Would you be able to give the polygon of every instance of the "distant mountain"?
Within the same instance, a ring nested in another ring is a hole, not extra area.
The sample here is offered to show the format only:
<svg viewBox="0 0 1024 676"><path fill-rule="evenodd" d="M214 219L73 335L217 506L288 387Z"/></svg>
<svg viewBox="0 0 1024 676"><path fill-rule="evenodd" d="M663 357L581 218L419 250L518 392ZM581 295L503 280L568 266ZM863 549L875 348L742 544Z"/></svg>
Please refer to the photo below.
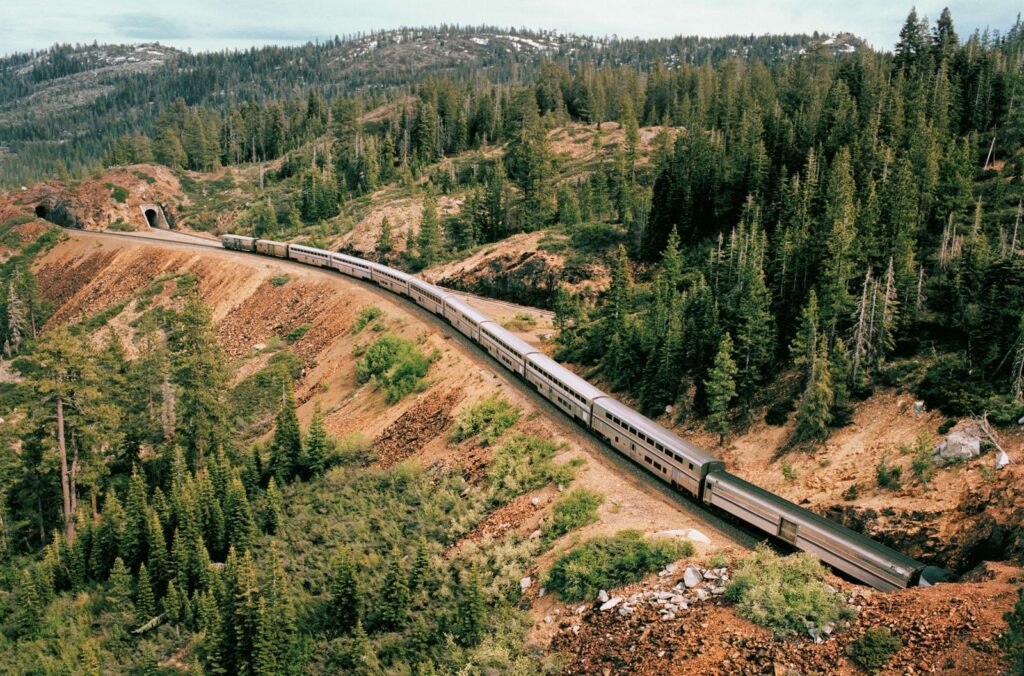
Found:
<svg viewBox="0 0 1024 676"><path fill-rule="evenodd" d="M684 37L651 40L590 37L552 32L442 26L431 28L410 28L349 37L296 47L264 47L242 51L192 54L157 44L123 45L58 45L44 51L0 58L0 182L10 185L51 173L58 158L72 171L96 164L113 136L150 129L154 119L180 96L186 103L224 109L247 99L295 98L314 88L329 97L341 91L383 92L441 74L462 80L483 75L495 83L515 84L531 78L544 58L573 64L588 63L596 67L628 65L645 70L660 62L669 67L682 63L715 63L727 58L754 59L770 64L798 57L809 50L827 46L828 37L817 35L734 36L716 38Z"/></svg>

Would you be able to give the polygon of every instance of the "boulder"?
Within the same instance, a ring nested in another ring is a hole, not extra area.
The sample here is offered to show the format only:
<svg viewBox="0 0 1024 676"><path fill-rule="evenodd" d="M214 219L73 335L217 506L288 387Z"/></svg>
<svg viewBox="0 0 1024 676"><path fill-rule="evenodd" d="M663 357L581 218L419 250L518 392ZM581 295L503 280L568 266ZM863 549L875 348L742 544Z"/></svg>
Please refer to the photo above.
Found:
<svg viewBox="0 0 1024 676"><path fill-rule="evenodd" d="M611 610L617 606L623 601L623 597L619 596L616 596L611 598L606 601L600 606L600 610L603 611Z"/></svg>
<svg viewBox="0 0 1024 676"><path fill-rule="evenodd" d="M526 576L519 581L521 592L524 592L529 589L532 583L532 579L530 576Z"/></svg>
<svg viewBox="0 0 1024 676"><path fill-rule="evenodd" d="M977 435L964 431L954 431L935 447L933 454L933 458L937 464L943 465L952 462L972 459L979 456L981 452L981 439Z"/></svg>
<svg viewBox="0 0 1024 676"><path fill-rule="evenodd" d="M603 589L601 589L598 596L598 600L600 603L604 603L608 601L610 597L607 592Z"/></svg>
<svg viewBox="0 0 1024 676"><path fill-rule="evenodd" d="M708 591L702 588L695 589L695 593L697 600L702 601L706 600L710 595Z"/></svg>
<svg viewBox="0 0 1024 676"><path fill-rule="evenodd" d="M922 414L925 410L925 401L914 401L914 414Z"/></svg>
<svg viewBox="0 0 1024 676"><path fill-rule="evenodd" d="M691 565L686 568L683 579L684 583L687 588L692 588L700 584L703 579L703 576L699 568Z"/></svg>
<svg viewBox="0 0 1024 676"><path fill-rule="evenodd" d="M1001 470L1011 463L1009 456L1003 450L999 449L996 456L996 470Z"/></svg>
<svg viewBox="0 0 1024 676"><path fill-rule="evenodd" d="M687 529L686 534L686 538L693 542L705 544L710 544L711 542L710 538L701 532L695 529Z"/></svg>
<svg viewBox="0 0 1024 676"><path fill-rule="evenodd" d="M532 497L530 501L531 505L535 507L539 506L540 502L540 501L539 497L534 496L536 497Z"/></svg>
<svg viewBox="0 0 1024 676"><path fill-rule="evenodd" d="M542 532L539 528L530 534L529 539L530 540L538 539L542 536Z"/></svg>

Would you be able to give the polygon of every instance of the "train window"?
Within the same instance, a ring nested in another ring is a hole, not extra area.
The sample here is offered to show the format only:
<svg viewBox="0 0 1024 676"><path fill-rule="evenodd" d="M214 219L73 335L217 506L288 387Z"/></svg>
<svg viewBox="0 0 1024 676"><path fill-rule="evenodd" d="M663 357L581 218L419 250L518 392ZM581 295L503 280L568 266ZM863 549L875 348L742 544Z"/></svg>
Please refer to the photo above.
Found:
<svg viewBox="0 0 1024 676"><path fill-rule="evenodd" d="M652 464L652 462L653 462L651 458L645 455L644 460L647 464Z"/></svg>
<svg viewBox="0 0 1024 676"><path fill-rule="evenodd" d="M691 461L691 463L689 463L689 468L691 471L694 470L694 465Z"/></svg>

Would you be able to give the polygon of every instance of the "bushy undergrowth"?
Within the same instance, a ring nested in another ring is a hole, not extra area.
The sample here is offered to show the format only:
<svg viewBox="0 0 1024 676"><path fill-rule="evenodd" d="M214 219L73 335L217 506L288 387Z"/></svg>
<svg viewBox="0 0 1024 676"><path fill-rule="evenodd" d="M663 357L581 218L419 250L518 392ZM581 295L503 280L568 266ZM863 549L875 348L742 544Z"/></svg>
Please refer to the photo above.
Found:
<svg viewBox="0 0 1024 676"><path fill-rule="evenodd" d="M1004 393L997 392L990 383L981 380L982 375L978 368L972 369L962 354L942 356L928 370L915 391L930 409L938 409L951 416L978 415L985 411L992 423L1000 426L1013 424L1024 412L1024 405Z"/></svg>
<svg viewBox="0 0 1024 676"><path fill-rule="evenodd" d="M888 628L880 627L871 627L863 635L850 645L848 652L851 658L856 664L869 673L877 673L886 665L891 658L903 645L903 641L897 636L893 635Z"/></svg>
<svg viewBox="0 0 1024 676"><path fill-rule="evenodd" d="M598 492L582 488L578 488L570 492L557 501L553 507L551 519L545 525L544 531L546 536L551 539L557 538L573 530L594 522L598 520L597 508L604 502L604 496Z"/></svg>
<svg viewBox="0 0 1024 676"><path fill-rule="evenodd" d="M576 601L595 598L601 589L606 589L634 582L676 560L694 554L692 543L661 539L644 538L641 532L634 530L624 530L611 537L601 537L590 539L556 560L545 582L547 588L557 592L565 601Z"/></svg>
<svg viewBox="0 0 1024 676"><path fill-rule="evenodd" d="M738 612L751 621L781 633L804 632L809 622L819 628L840 618L845 606L841 596L830 591L825 581L826 570L814 556L802 552L783 557L773 552L766 545L760 545L752 556L740 562L732 582L727 589L725 598L735 604Z"/></svg>
<svg viewBox="0 0 1024 676"><path fill-rule="evenodd" d="M236 416L235 421L237 427L241 428L263 419L269 424L269 418L280 404L282 391L292 383L299 375L303 366L302 359L290 351L282 351L272 355L265 367L240 382L232 389L229 399Z"/></svg>
<svg viewBox="0 0 1024 676"><path fill-rule="evenodd" d="M494 442L509 428L517 422L522 411L503 398L493 396L482 400L462 413L457 419L450 437L452 441L457 443L477 436L479 443L486 446Z"/></svg>
<svg viewBox="0 0 1024 676"><path fill-rule="evenodd" d="M496 448L487 475L493 501L501 502L552 482L559 484L567 484L574 478L575 463L561 465L552 460L561 447L550 441L526 435L515 435Z"/></svg>
<svg viewBox="0 0 1024 676"><path fill-rule="evenodd" d="M350 331L353 335L357 334L383 314L378 307L370 305L363 308L359 313L353 323Z"/></svg>
<svg viewBox="0 0 1024 676"><path fill-rule="evenodd" d="M1004 618L1007 622L1007 629L1000 639L1001 645L1006 653L1014 673L1024 673L1024 586L1018 592L1018 598L1012 611L1005 613Z"/></svg>
<svg viewBox="0 0 1024 676"><path fill-rule="evenodd" d="M374 379L384 392L386 403L395 403L414 391L421 391L424 386L424 378L428 372L431 361L414 342L390 334L385 334L376 340L366 351L356 364L357 382L364 383Z"/></svg>

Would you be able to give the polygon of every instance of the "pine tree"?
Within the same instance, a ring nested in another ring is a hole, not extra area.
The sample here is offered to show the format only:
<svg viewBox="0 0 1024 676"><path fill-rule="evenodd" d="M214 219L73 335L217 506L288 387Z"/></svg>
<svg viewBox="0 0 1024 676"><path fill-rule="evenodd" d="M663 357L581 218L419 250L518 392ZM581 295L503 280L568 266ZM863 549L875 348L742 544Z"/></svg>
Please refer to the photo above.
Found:
<svg viewBox="0 0 1024 676"><path fill-rule="evenodd" d="M380 612L380 620L382 627L386 630L396 631L402 629L407 622L410 599L410 592L408 584L408 575L402 566L400 556L397 551L393 551L391 555L392 560L384 579L381 591Z"/></svg>
<svg viewBox="0 0 1024 676"><path fill-rule="evenodd" d="M354 676L370 676L381 672L380 666L375 652L363 627L361 620L357 621L347 648L344 658L345 665Z"/></svg>
<svg viewBox="0 0 1024 676"><path fill-rule="evenodd" d="M138 622L141 624L146 622L156 614L156 604L151 579L145 563L141 563L135 586L135 605L137 613Z"/></svg>
<svg viewBox="0 0 1024 676"><path fill-rule="evenodd" d="M28 569L23 571L15 591L12 618L12 623L19 636L28 638L34 636L42 616L43 606L37 586Z"/></svg>
<svg viewBox="0 0 1024 676"><path fill-rule="evenodd" d="M13 280L8 286L7 307L7 334L4 339L4 353L8 358L20 350L22 338L25 333L25 314L23 305L17 294Z"/></svg>
<svg viewBox="0 0 1024 676"><path fill-rule="evenodd" d="M720 443L724 443L725 437L729 431L729 409L732 401L736 395L735 377L737 373L737 368L732 356L733 346L730 334L726 333L721 340L714 364L705 383L707 391L708 413L707 426L709 430L719 435Z"/></svg>
<svg viewBox="0 0 1024 676"><path fill-rule="evenodd" d="M853 303L848 287L854 272L853 248L856 237L856 226L855 185L853 177L849 150L844 147L838 153L832 164L826 197L826 215L827 238L825 244L825 257L821 284L822 292L821 316L830 341L834 341L840 321L844 320L849 316Z"/></svg>
<svg viewBox="0 0 1024 676"><path fill-rule="evenodd" d="M570 227L579 223L582 219L579 201L574 190L566 185L561 185L557 192L557 218L559 223Z"/></svg>
<svg viewBox="0 0 1024 676"><path fill-rule="evenodd" d="M264 531L269 534L276 534L280 532L282 519L283 503L281 495L277 488L275 478L270 477L266 491L266 495L263 518L264 527Z"/></svg>
<svg viewBox="0 0 1024 676"><path fill-rule="evenodd" d="M809 294L807 303L802 312L798 330L790 344L790 354L795 369L804 372L801 385L805 387L811 376L820 341L818 334L819 328L817 297L816 292L812 289Z"/></svg>
<svg viewBox="0 0 1024 676"><path fill-rule="evenodd" d="M134 614L134 605L132 601L133 590L132 578L122 559L117 557L110 572L108 597L112 608L121 618L122 623Z"/></svg>
<svg viewBox="0 0 1024 676"><path fill-rule="evenodd" d="M390 254L393 248L392 239L392 229L387 216L384 216L381 224L381 230L376 243L376 251L382 258L386 259L387 255Z"/></svg>
<svg viewBox="0 0 1024 676"><path fill-rule="evenodd" d="M282 404L277 414L275 428L270 451L270 469L280 484L284 485L296 477L302 465L303 448L294 395L289 385L283 392Z"/></svg>
<svg viewBox="0 0 1024 676"><path fill-rule="evenodd" d="M184 621L184 608L186 601L182 596L172 579L168 584L166 592L162 598L161 603L164 619L167 623L175 627L175 631L179 632L179 625Z"/></svg>
<svg viewBox="0 0 1024 676"><path fill-rule="evenodd" d="M307 436L305 448L305 459L304 463L307 476L318 476L323 474L326 469L328 457L334 449L334 444L326 429L324 416L320 402L318 400L315 405Z"/></svg>
<svg viewBox="0 0 1024 676"><path fill-rule="evenodd" d="M429 267L439 260L443 245L441 229L437 213L437 204L432 189L428 186L423 202L422 214L419 227L418 241L419 261L420 267Z"/></svg>
<svg viewBox="0 0 1024 676"><path fill-rule="evenodd" d="M332 578L330 584L331 600L328 621L330 628L335 636L347 633L360 623L363 612L363 597L358 578L350 554L343 552L335 563Z"/></svg>
<svg viewBox="0 0 1024 676"><path fill-rule="evenodd" d="M237 474L230 481L224 500L224 513L226 529L226 537L228 544L236 549L247 553L254 541L256 533L256 529L250 504L248 500L244 486Z"/></svg>
<svg viewBox="0 0 1024 676"><path fill-rule="evenodd" d="M415 593L425 588L430 570L431 564L428 546L425 538L421 537L419 540L413 565L409 578L409 588L411 593Z"/></svg>
<svg viewBox="0 0 1024 676"><path fill-rule="evenodd" d="M794 440L798 442L812 440L825 440L829 434L829 424L832 418L833 391L827 345L824 341L820 341L817 354L813 364L811 374L801 399L796 416L796 427L794 431Z"/></svg>
<svg viewBox="0 0 1024 676"><path fill-rule="evenodd" d="M486 606L478 574L475 569L471 568L467 575L466 583L462 585L458 609L458 625L460 642L463 646L472 647L478 644L483 637L486 628L485 621Z"/></svg>
<svg viewBox="0 0 1024 676"><path fill-rule="evenodd" d="M136 466L132 470L126 504L126 519L123 542L123 553L130 570L137 570L140 564L148 558L148 544L149 516L145 483Z"/></svg>
<svg viewBox="0 0 1024 676"><path fill-rule="evenodd" d="M256 612L257 616L256 633L254 641L254 654L252 658L252 674L260 676L271 676L281 673L281 658L276 627L277 618L273 616L272 611L268 606L266 598L260 597L257 604Z"/></svg>

